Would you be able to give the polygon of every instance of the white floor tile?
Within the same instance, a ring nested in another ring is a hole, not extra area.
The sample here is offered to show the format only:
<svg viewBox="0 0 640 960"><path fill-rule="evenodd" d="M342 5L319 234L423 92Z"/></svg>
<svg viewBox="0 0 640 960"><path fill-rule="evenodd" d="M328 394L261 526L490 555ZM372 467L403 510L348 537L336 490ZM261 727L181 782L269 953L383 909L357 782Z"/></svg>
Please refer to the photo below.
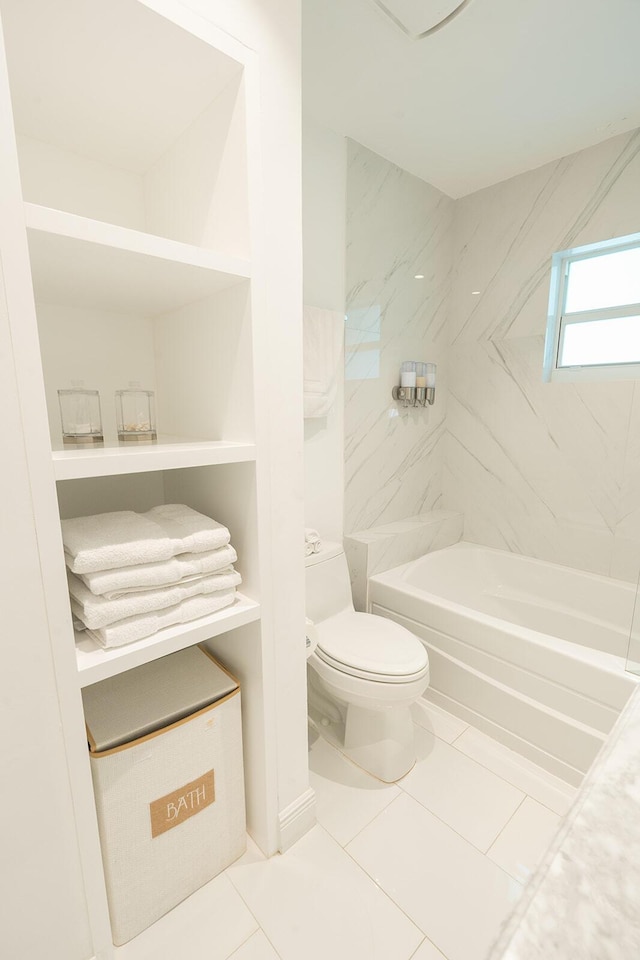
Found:
<svg viewBox="0 0 640 960"><path fill-rule="evenodd" d="M228 960L279 960L278 955L262 931L258 931L236 951L232 955Z"/></svg>
<svg viewBox="0 0 640 960"><path fill-rule="evenodd" d="M400 793L399 789L395 786L382 783L350 762L322 738L317 738L309 751L310 775L310 784L316 792L316 808L318 822L343 846L348 842Z"/></svg>
<svg viewBox="0 0 640 960"><path fill-rule="evenodd" d="M348 851L444 954L448 960L483 960L504 921L521 895L521 886L476 849L409 796L403 795L394 801L348 845Z"/></svg>
<svg viewBox="0 0 640 960"><path fill-rule="evenodd" d="M567 812L577 792L577 788L570 785L473 727L469 727L456 742L455 748L482 764L561 816Z"/></svg>
<svg viewBox="0 0 640 960"><path fill-rule="evenodd" d="M258 929L258 924L226 875L220 875L202 888L131 941L114 951L117 960L175 960L188 955L189 960L225 960Z"/></svg>
<svg viewBox="0 0 640 960"><path fill-rule="evenodd" d="M414 723L426 729L448 743L452 742L468 728L468 724L464 721L436 705L431 703L423 698L419 698L412 707L412 716Z"/></svg>
<svg viewBox="0 0 640 960"><path fill-rule="evenodd" d="M447 960L447 958L426 938L411 959L412 960Z"/></svg>
<svg viewBox="0 0 640 960"><path fill-rule="evenodd" d="M266 861L229 868L228 875L258 921L264 932L283 960L409 960L422 938L422 934L324 830L317 825L284 854Z"/></svg>
<svg viewBox="0 0 640 960"><path fill-rule="evenodd" d="M488 851L488 857L513 877L523 883L527 881L530 875L544 855L557 831L561 817L528 796Z"/></svg>
<svg viewBox="0 0 640 960"><path fill-rule="evenodd" d="M416 742L418 757L416 767L399 782L400 787L485 853L525 797L524 793L485 768L423 729L416 727Z"/></svg>

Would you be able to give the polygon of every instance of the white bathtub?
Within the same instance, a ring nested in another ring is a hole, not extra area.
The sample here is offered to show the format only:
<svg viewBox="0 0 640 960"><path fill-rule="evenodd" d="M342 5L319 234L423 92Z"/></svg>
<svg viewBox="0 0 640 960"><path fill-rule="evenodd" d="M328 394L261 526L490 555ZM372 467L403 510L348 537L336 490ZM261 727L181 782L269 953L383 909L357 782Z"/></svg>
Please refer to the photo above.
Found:
<svg viewBox="0 0 640 960"><path fill-rule="evenodd" d="M477 726L569 782L577 783L586 772L638 680L624 670L635 595L635 585L502 551L462 542L370 578L368 594L369 610L401 623L420 637L428 649L431 666L431 682L426 697Z"/></svg>

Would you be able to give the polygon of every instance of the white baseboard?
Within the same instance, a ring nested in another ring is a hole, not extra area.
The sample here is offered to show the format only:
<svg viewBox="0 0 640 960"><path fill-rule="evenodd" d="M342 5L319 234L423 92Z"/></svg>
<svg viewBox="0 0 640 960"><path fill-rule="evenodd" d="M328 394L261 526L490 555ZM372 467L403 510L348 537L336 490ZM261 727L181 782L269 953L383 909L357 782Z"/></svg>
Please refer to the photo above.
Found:
<svg viewBox="0 0 640 960"><path fill-rule="evenodd" d="M316 822L316 806L315 793L311 787L279 813L280 838L279 847L280 852L284 852L306 833Z"/></svg>

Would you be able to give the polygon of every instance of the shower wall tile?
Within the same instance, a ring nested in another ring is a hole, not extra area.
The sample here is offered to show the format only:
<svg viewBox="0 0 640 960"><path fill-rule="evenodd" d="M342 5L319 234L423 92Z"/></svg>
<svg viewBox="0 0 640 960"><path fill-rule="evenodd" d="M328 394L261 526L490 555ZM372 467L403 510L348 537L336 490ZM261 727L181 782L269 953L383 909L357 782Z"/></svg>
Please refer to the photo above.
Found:
<svg viewBox="0 0 640 960"><path fill-rule="evenodd" d="M347 198L347 295L345 413L345 532L360 530L430 511L440 504L444 452L448 339L448 303L451 279L453 202L441 192L352 141L348 149ZM420 410L400 408L391 398L392 387L398 383L400 363L407 358L438 363L437 403ZM424 280L415 280L415 274L424 274Z"/></svg>
<svg viewBox="0 0 640 960"><path fill-rule="evenodd" d="M640 130L612 139L455 201L456 236L455 251L456 271L451 303L451 334L453 342L528 336L544 333L547 314L551 254L556 251L638 231L640 196Z"/></svg>
<svg viewBox="0 0 640 960"><path fill-rule="evenodd" d="M636 579L640 565L640 393L632 381L570 384L542 383L542 362L552 252L557 250L637 231L640 223L640 132L635 131L456 201L454 259L456 266L451 303L451 327L443 494L437 505L465 513L465 539L625 579Z"/></svg>

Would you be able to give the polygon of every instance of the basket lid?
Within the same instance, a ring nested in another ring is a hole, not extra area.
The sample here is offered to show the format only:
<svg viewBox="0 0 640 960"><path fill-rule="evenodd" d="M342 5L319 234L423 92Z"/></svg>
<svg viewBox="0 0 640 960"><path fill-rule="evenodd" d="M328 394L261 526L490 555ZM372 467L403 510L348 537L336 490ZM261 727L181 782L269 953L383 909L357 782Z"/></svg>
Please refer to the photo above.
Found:
<svg viewBox="0 0 640 960"><path fill-rule="evenodd" d="M202 648L195 646L142 665L84 688L82 694L86 724L91 753L95 754L129 743L180 720L210 705L238 689L239 683L229 674Z"/></svg>

